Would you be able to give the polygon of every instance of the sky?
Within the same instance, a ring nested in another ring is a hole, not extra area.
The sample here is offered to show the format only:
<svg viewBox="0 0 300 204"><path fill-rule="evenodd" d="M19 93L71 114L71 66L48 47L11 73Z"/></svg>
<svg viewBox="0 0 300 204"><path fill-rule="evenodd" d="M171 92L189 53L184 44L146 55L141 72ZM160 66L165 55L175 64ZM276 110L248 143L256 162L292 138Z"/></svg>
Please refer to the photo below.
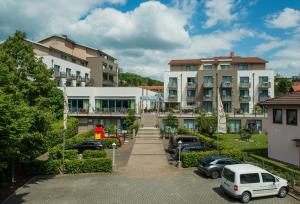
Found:
<svg viewBox="0 0 300 204"><path fill-rule="evenodd" d="M267 68L273 70L277 73L288 76L300 74L300 0L163 0L159 1L115 0L0 0L0 41L4 40L18 29L27 33L27 39L38 40L53 34L66 34L72 39L79 43L88 45L104 51L118 59L119 66L124 71L134 72L143 76L147 76L159 79L163 79L163 72L169 69L168 62L173 59L188 59L218 56L228 56L231 50L240 56L257 56L269 61Z"/></svg>

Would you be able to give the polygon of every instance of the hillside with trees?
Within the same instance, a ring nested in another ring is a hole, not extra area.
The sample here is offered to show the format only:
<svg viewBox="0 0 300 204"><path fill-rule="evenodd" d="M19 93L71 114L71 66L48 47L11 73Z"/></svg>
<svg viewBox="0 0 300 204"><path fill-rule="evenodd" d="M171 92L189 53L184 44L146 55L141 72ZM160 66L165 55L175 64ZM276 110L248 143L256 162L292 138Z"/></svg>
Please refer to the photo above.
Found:
<svg viewBox="0 0 300 204"><path fill-rule="evenodd" d="M163 84L163 82L158 80L152 79L148 77L143 77L137 74L127 72L125 73L119 73L118 80L119 78L119 86L127 87L138 86L157 86L155 85L162 86Z"/></svg>

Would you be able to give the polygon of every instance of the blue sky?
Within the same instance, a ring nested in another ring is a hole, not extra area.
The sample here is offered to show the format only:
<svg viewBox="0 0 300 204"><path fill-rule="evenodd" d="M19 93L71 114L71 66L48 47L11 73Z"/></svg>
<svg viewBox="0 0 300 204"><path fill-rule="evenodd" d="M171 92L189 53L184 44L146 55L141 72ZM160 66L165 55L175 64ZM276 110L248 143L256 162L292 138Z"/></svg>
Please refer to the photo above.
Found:
<svg viewBox="0 0 300 204"><path fill-rule="evenodd" d="M26 0L22 1L14 0L0 0L0 40L4 39L18 29L26 32L29 39L37 40L52 34L66 34L78 42L102 49L117 58L122 69L143 75L162 79L163 71L168 69L168 62L172 59L184 59L228 55L230 51L235 51L236 55L247 56L259 56L269 61L268 67L278 73L285 75L291 75L300 74L300 0L163 0L159 1L111 0Z"/></svg>

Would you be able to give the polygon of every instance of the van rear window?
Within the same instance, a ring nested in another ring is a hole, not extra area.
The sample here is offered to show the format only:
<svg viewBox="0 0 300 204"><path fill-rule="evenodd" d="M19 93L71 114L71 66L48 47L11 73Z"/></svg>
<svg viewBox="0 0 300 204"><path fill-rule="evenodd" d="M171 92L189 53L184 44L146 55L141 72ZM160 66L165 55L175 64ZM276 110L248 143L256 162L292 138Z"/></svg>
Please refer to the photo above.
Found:
<svg viewBox="0 0 300 204"><path fill-rule="evenodd" d="M224 168L223 171L223 177L227 180L233 183L235 180L235 173L226 168Z"/></svg>

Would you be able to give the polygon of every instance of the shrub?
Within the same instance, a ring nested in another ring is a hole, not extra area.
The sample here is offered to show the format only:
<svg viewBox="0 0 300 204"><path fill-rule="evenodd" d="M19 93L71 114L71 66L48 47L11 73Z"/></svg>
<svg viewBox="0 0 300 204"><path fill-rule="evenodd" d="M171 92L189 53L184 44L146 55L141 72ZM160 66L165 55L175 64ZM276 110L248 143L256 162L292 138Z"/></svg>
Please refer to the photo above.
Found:
<svg viewBox="0 0 300 204"><path fill-rule="evenodd" d="M70 160L66 160L65 165L65 169L66 173L73 173L71 174L82 173L101 172L111 172L112 170L112 162L111 158L91 158L89 159L84 159Z"/></svg>
<svg viewBox="0 0 300 204"><path fill-rule="evenodd" d="M107 154L105 150L87 150L83 151L83 157L84 159L95 158L105 158Z"/></svg>
<svg viewBox="0 0 300 204"><path fill-rule="evenodd" d="M22 164L23 167L26 174L29 175L33 176L34 175L52 175L59 174L59 168L61 164L61 161L57 160L49 160L45 161L36 160L28 162Z"/></svg>
<svg viewBox="0 0 300 204"><path fill-rule="evenodd" d="M216 150L210 150L212 151L196 152L186 152L182 153L181 157L182 159L182 165L184 168L189 167L197 167L198 165L198 160L210 156L214 156L218 155L218 151ZM220 151L221 155L232 158L238 160L242 160L244 159L244 155L240 150L236 149L225 149Z"/></svg>
<svg viewBox="0 0 300 204"><path fill-rule="evenodd" d="M243 149L242 151L248 154L254 154L259 156L266 157L268 156L268 149L266 148L250 148L246 149Z"/></svg>
<svg viewBox="0 0 300 204"><path fill-rule="evenodd" d="M62 154L63 146L60 144L56 145L56 146L49 149L49 159L54 160L60 159L62 158Z"/></svg>
<svg viewBox="0 0 300 204"><path fill-rule="evenodd" d="M65 159L69 159L70 160L74 159L78 159L78 150L65 150L65 156L64 154L65 158Z"/></svg>
<svg viewBox="0 0 300 204"><path fill-rule="evenodd" d="M106 147L107 148L111 149L112 148L112 144L115 143L117 147L120 145L119 140L115 138L106 138L102 139L102 140Z"/></svg>
<svg viewBox="0 0 300 204"><path fill-rule="evenodd" d="M211 138L200 134L189 129L185 128L181 128L178 130L178 134L191 135L197 136L198 138L204 142L209 144L213 146L216 146L215 143L214 139Z"/></svg>

